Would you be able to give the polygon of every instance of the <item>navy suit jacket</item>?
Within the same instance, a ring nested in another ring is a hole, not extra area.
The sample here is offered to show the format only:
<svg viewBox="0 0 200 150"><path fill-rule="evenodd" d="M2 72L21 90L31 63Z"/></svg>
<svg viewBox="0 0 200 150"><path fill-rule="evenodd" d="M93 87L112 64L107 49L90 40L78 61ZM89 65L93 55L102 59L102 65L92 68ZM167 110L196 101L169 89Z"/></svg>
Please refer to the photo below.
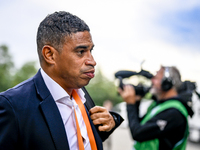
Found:
<svg viewBox="0 0 200 150"><path fill-rule="evenodd" d="M0 150L62 150L69 150L69 146L66 133L62 119L56 104L52 96L46 86L41 75L40 70L34 77L27 80L21 83L13 88L1 93L0 94ZM92 122L88 115L96 142L98 150L103 150L102 141L106 139L110 135L114 129L110 132L99 132ZM121 119L120 123L116 125L115 129L123 120L118 116L119 119Z"/></svg>

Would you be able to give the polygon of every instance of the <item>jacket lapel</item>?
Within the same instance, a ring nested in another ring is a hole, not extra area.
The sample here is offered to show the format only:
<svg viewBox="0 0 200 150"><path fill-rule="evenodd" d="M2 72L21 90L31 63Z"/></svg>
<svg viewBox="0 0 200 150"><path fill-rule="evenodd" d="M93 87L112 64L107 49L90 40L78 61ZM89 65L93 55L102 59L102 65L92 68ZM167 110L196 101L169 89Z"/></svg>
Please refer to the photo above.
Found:
<svg viewBox="0 0 200 150"><path fill-rule="evenodd" d="M34 78L34 80L36 87L36 89L38 94L41 98L40 106L41 110L50 132L54 143L56 148L56 150L69 150L69 145L67 139L67 137L64 125L60 114L56 104L54 100L46 86L41 75L40 71L40 69Z"/></svg>
<svg viewBox="0 0 200 150"><path fill-rule="evenodd" d="M89 112L90 109L95 106L95 103L94 102L87 91L85 87L82 87L82 89L85 94L86 102L84 103L87 114L92 128L96 143L98 150L103 150L102 142L101 138L98 133L97 131L98 129L98 125L95 127L90 117Z"/></svg>
<svg viewBox="0 0 200 150"><path fill-rule="evenodd" d="M98 129L97 130L98 126L95 127L90 117L89 118L89 114L87 110L87 108L86 110L87 114L92 128L96 143L97 147L98 150L103 150L103 147L101 138L98 133L97 131ZM86 108L86 106L84 107Z"/></svg>

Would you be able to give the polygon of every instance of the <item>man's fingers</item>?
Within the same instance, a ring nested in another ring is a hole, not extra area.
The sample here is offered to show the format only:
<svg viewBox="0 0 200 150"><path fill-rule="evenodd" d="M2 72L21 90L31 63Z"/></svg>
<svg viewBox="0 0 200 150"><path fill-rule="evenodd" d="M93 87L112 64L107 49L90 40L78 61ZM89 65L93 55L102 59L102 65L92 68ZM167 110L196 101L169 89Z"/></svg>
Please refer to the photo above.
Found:
<svg viewBox="0 0 200 150"><path fill-rule="evenodd" d="M91 114L93 114L101 112L105 112L106 110L106 108L100 106L96 106L92 108L89 110L90 115Z"/></svg>
<svg viewBox="0 0 200 150"><path fill-rule="evenodd" d="M109 113L99 113L101 112L97 113L90 114L91 119L94 120L101 118L105 118L103 119L109 118Z"/></svg>
<svg viewBox="0 0 200 150"><path fill-rule="evenodd" d="M106 122L110 120L103 118L96 118L98 119L94 119L93 122L94 125L103 124L108 123Z"/></svg>
<svg viewBox="0 0 200 150"><path fill-rule="evenodd" d="M112 116L105 107L96 106L94 107L91 109L90 109L89 113L90 111L90 116L92 120L94 125L100 125L99 130L100 131L109 131L115 126L115 122Z"/></svg>
<svg viewBox="0 0 200 150"><path fill-rule="evenodd" d="M111 128L107 125L102 125L98 127L99 131L107 131Z"/></svg>

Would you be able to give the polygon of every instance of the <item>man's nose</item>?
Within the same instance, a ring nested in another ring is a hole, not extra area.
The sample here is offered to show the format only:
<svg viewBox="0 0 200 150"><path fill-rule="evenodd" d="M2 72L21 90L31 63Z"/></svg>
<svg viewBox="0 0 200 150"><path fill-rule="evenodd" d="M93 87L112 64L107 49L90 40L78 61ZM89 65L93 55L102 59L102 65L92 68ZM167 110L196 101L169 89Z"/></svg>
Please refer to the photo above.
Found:
<svg viewBox="0 0 200 150"><path fill-rule="evenodd" d="M87 65L96 66L96 62L91 54L90 54L88 58L85 63Z"/></svg>
<svg viewBox="0 0 200 150"><path fill-rule="evenodd" d="M154 82L155 78L153 76L151 79L152 84Z"/></svg>

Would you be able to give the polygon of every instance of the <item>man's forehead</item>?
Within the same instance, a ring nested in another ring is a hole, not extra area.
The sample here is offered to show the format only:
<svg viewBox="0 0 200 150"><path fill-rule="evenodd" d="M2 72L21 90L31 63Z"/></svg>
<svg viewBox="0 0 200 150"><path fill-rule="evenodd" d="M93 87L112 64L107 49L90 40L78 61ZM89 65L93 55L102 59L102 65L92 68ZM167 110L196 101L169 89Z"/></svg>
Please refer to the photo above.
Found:
<svg viewBox="0 0 200 150"><path fill-rule="evenodd" d="M73 33L67 36L66 37L66 42L83 43L85 42L92 43L93 43L92 38L90 32L86 31L82 31L84 32L79 32Z"/></svg>

